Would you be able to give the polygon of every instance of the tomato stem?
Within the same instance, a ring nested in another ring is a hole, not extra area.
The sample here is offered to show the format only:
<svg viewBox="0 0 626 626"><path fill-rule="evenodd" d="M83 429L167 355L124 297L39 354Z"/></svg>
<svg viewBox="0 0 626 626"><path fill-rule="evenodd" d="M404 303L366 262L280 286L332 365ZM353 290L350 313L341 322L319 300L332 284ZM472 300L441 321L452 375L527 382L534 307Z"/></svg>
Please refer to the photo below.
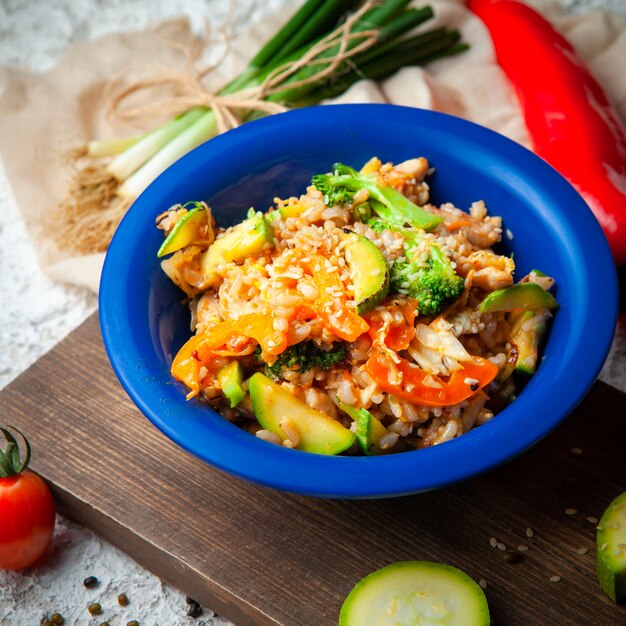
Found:
<svg viewBox="0 0 626 626"><path fill-rule="evenodd" d="M27 467L31 458L31 448L29 442L23 433L15 427L10 425L5 428L0 427L0 429L7 443L4 450L0 449L0 478L14 476L23 472ZM20 447L16 439L8 429L10 428L18 433L23 439L26 450L25 459L21 461Z"/></svg>

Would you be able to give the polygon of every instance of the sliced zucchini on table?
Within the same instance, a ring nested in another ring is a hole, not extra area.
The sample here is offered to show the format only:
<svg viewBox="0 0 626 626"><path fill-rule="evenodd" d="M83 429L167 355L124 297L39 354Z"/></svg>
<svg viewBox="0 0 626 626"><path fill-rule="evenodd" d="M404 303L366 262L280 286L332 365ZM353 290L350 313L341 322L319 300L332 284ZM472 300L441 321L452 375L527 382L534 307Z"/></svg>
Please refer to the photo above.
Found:
<svg viewBox="0 0 626 626"><path fill-rule="evenodd" d="M421 625L436 626L489 626L490 618L487 600L481 587L463 572L453 566L425 561L404 561L387 566L368 575L359 582L346 598L340 612L339 626L417 626Z"/></svg>
<svg viewBox="0 0 626 626"><path fill-rule="evenodd" d="M597 577L602 589L613 602L620 603L626 602L626 491L612 501L599 522L597 533L597 550L596 565Z"/></svg>

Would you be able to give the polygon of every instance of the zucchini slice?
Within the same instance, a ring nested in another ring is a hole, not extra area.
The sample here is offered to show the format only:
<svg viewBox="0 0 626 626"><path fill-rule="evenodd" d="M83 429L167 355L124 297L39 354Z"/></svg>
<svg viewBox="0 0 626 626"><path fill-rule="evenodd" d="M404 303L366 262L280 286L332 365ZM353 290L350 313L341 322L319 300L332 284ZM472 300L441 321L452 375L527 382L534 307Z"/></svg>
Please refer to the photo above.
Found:
<svg viewBox="0 0 626 626"><path fill-rule="evenodd" d="M382 450L378 444L379 440L389 431L367 410L363 408L356 408L339 401L337 406L353 419L357 424L356 438L359 446L364 453L368 455L378 455L385 454L386 451Z"/></svg>
<svg viewBox="0 0 626 626"><path fill-rule="evenodd" d="M621 603L626 601L626 491L612 501L599 522L597 534L597 546L596 569L598 581L602 589L613 602Z"/></svg>
<svg viewBox="0 0 626 626"><path fill-rule="evenodd" d="M487 313L501 311L511 311L517 309L531 310L544 309L553 309L558 308L558 304L554 297L539 285L531 282L519 283L504 289L497 290L491 293L483 300L479 306L480 313Z"/></svg>
<svg viewBox="0 0 626 626"><path fill-rule="evenodd" d="M199 202L194 208L190 210L178 220L168 235L163 242L157 253L157 257L159 258L177 251L192 243L196 242L200 237L199 233L201 228L207 225L208 221L208 212Z"/></svg>
<svg viewBox="0 0 626 626"><path fill-rule="evenodd" d="M354 299L356 303L356 310L359 315L363 315L377 306L387 295L389 288L389 274L384 256L375 244L366 237L355 233L349 233L345 247L346 260L350 271L350 276L354 289Z"/></svg>
<svg viewBox="0 0 626 626"><path fill-rule="evenodd" d="M296 449L319 454L335 455L351 447L355 439L355 434L340 423L321 412L310 407L285 389L260 373L255 373L249 380L249 391L255 416L263 428L272 431L282 439L287 438L280 425L285 416L289 418L299 433L300 439Z"/></svg>
<svg viewBox="0 0 626 626"><path fill-rule="evenodd" d="M405 561L389 565L370 574L360 581L346 598L340 612L339 626L418 626L424 624L431 626L489 626L490 618L487 600L481 587L463 572L453 566L425 561Z"/></svg>

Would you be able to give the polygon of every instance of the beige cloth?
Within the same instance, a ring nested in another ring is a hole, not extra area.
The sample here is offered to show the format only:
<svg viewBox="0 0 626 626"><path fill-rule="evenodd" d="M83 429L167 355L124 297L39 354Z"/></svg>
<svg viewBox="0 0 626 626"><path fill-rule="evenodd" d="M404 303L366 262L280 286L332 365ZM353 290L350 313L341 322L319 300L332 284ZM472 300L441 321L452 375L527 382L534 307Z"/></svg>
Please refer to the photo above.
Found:
<svg viewBox="0 0 626 626"><path fill-rule="evenodd" d="M94 138L125 136L137 130L129 127L112 127L104 117L103 92L107 79L129 64L181 65L181 56L162 42L152 30L108 36L98 40L72 44L53 71L41 74L4 69L4 93L0 103L0 151L12 190L40 256L41 265L50 276L60 281L87 286L96 293L104 254L68 258L56 248L41 226L43 214L61 198L71 172L61 157L67 150ZM425 26L431 28L438 24L458 28L472 48L465 54L435 62L426 68L405 68L379 85L366 80L356 84L335 102L387 102L442 111L463 117L498 131L527 146L528 138L514 92L495 60L489 36L482 23L463 7L461 0L428 0L437 17ZM580 16L567 15L555 0L526 0L542 11L573 44L601 82L626 124L626 82L622 65L626 56L626 17L599 11ZM223 77L215 76L216 85L244 67L246 61L278 26L276 16L269 17L236 37L230 57L220 67ZM170 24L168 32L184 39L191 34L185 20ZM529 71L540 72L540 68L529 67Z"/></svg>

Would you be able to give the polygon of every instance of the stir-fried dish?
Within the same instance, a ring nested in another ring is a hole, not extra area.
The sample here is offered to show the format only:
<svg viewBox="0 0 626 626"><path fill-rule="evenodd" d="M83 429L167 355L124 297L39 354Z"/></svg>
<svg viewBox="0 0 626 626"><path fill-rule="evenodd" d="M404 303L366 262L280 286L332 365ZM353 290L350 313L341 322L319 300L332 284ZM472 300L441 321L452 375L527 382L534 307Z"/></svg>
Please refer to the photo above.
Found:
<svg viewBox="0 0 626 626"><path fill-rule="evenodd" d="M535 372L540 363L539 348L551 311L559 305L549 292L555 281L536 269L515 283L513 259L490 249L502 238L502 218L489 216L483 200L474 202L466 213L448 202L436 207L429 202L429 163L422 157L394 165L372 158L360 171L337 163L331 173L316 175L302 196L275 200L266 214L250 208L246 220L228 229L217 227L209 207L203 201L177 205L157 217L157 225L167 236L160 249L163 270L188 296L194 334L180 349L172 364L172 374L189 389L187 397L203 397L227 419L262 439L290 448L325 454L381 454L418 449L451 440L488 421L514 399L520 379Z"/></svg>

